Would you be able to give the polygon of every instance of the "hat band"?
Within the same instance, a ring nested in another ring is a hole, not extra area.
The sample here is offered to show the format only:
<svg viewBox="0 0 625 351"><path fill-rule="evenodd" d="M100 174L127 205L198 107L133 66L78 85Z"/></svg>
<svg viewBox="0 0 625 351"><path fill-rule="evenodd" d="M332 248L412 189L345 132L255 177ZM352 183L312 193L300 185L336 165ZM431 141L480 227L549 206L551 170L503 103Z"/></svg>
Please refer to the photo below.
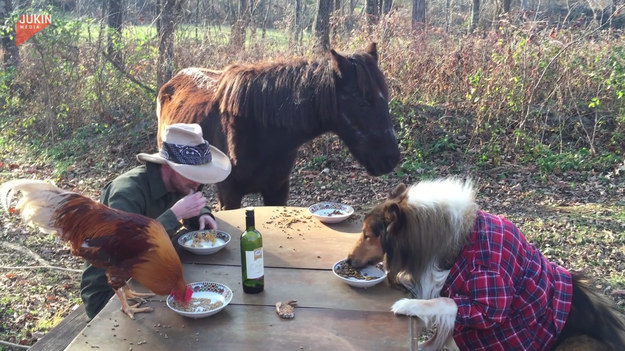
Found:
<svg viewBox="0 0 625 351"><path fill-rule="evenodd" d="M195 165L207 164L213 159L209 148L209 144L206 140L204 143L193 146L168 143L163 141L161 147L160 154L167 160L178 164Z"/></svg>

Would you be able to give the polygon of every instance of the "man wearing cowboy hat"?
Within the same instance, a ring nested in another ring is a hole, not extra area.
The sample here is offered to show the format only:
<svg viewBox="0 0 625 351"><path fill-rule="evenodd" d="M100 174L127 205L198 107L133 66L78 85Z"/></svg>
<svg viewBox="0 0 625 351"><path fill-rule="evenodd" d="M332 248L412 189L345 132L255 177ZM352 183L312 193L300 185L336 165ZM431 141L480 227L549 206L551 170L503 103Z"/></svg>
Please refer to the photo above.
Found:
<svg viewBox="0 0 625 351"><path fill-rule="evenodd" d="M159 221L171 237L182 227L181 221L187 228L201 230L206 228L217 229L217 224L201 191L203 184L210 184L222 181L231 173L231 163L226 155L203 138L201 127L197 124L174 124L166 127L159 152L154 154L139 153L136 158L146 164L135 168L117 177L102 190L101 202L109 207L129 212L141 214ZM104 270L90 265L83 274L81 284L81 296L86 308L86 312L89 318L93 318L105 305L114 293L108 284Z"/></svg>

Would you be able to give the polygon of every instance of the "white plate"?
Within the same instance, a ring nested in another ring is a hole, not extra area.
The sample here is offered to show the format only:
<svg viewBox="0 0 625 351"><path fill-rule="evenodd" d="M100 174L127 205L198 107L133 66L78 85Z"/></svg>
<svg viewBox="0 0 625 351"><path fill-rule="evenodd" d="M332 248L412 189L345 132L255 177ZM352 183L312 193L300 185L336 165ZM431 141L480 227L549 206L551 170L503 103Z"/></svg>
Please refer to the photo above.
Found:
<svg viewBox="0 0 625 351"><path fill-rule="evenodd" d="M337 223L343 221L349 217L354 213L354 209L351 206L339 203L333 202L320 202L309 207L308 210L311 215L319 220L324 223Z"/></svg>
<svg viewBox="0 0 625 351"><path fill-rule="evenodd" d="M340 268L347 264L344 259L334 264L333 268L333 272L336 277L340 280L350 285L355 287L366 288L371 287L383 281L386 277L386 273L381 267L381 265L368 265L358 269L361 275L365 277L377 277L372 279L359 279L355 277L350 277L348 278L341 275L337 272Z"/></svg>
<svg viewBox="0 0 625 351"><path fill-rule="evenodd" d="M178 238L178 244L185 249L193 253L200 255L205 255L214 253L225 247L231 240L231 235L226 232L210 229L212 230L204 230L187 232ZM215 242L213 243L206 238L211 232L215 237Z"/></svg>
<svg viewBox="0 0 625 351"><path fill-rule="evenodd" d="M185 309L174 305L174 299L172 295L168 295L166 302L168 307L175 312L186 317L197 318L203 318L217 313L227 306L232 300L233 294L230 288L223 284L216 282L196 282L188 284L193 290L190 303Z"/></svg>

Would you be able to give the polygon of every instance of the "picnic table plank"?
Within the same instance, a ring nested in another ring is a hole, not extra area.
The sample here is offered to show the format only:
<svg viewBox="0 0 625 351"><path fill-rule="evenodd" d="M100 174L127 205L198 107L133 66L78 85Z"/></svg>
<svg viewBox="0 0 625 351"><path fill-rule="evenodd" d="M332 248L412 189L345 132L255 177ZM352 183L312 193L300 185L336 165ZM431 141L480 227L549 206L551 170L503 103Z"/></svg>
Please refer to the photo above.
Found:
<svg viewBox="0 0 625 351"><path fill-rule="evenodd" d="M329 269L325 271L270 268L265 269L265 291L258 294L244 294L241 287L241 274L240 267L233 266L190 265L184 264L183 269L185 278L188 282L203 281L214 281L224 284L233 290L233 304L242 304L274 306L276 302L290 300L298 300L298 307L312 307L334 309L348 309L384 312L389 312L393 302L409 295L401 291L393 289L383 282L366 289L352 287L337 279Z"/></svg>
<svg viewBox="0 0 625 351"><path fill-rule="evenodd" d="M192 319L169 313L169 309L161 308L147 314L138 314L134 321L119 313L115 319L110 317L111 311L119 308L119 301L111 300L103 312L95 318L90 327L85 328L68 347L67 351L82 350L148 350L152 351L167 350L227 350L231 351L268 350L403 350L409 350L411 346L411 334L409 318L386 313L335 309L303 308L296 310L296 318L289 320L280 319L273 308L264 306L231 305L217 314L203 319Z"/></svg>
<svg viewBox="0 0 625 351"><path fill-rule="evenodd" d="M264 261L265 267L295 267L307 269L331 269L332 265L342 259L346 258L347 254L357 241L361 231L362 224L361 220L348 220L335 224L323 224L308 214L305 208L287 207L259 207L255 214L256 227L261 233L263 237L263 246L265 253ZM232 235L232 240L225 248L214 254L208 255L196 255L180 248L179 253L182 261L186 263L239 265L241 260L239 248L241 235L245 222L244 208L239 210L221 211L214 213L219 225L219 229Z"/></svg>

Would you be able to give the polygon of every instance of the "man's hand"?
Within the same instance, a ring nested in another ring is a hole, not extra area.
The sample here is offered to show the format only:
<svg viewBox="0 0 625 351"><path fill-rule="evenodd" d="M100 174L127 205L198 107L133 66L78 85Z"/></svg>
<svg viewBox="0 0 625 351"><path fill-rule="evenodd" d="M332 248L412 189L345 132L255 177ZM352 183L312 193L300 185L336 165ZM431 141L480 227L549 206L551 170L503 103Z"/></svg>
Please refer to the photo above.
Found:
<svg viewBox="0 0 625 351"><path fill-rule="evenodd" d="M195 192L197 193L190 194L184 197L174 204L171 208L172 211L175 215L178 220L186 219L194 217L199 215L202 208L204 208L206 204L206 199L201 192ZM202 226L202 222L200 222L200 226Z"/></svg>
<svg viewBox="0 0 625 351"><path fill-rule="evenodd" d="M199 219L199 230L210 229L218 229L218 225L215 219L211 216L207 214L200 216Z"/></svg>

